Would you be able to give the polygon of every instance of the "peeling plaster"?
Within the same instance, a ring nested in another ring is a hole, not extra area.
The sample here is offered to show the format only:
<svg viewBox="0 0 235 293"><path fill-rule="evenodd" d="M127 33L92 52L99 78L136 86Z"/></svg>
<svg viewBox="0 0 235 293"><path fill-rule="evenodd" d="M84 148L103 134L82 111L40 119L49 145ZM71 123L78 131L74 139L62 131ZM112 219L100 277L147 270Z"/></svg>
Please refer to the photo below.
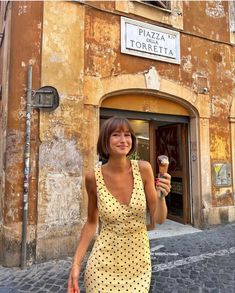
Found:
<svg viewBox="0 0 235 293"><path fill-rule="evenodd" d="M35 48L37 48L37 53L40 54L41 50L41 42L39 41L34 43L35 44Z"/></svg>
<svg viewBox="0 0 235 293"><path fill-rule="evenodd" d="M160 78L158 73L155 67L151 67L147 73L145 73L146 87L149 89L154 89L159 90L160 88Z"/></svg>
<svg viewBox="0 0 235 293"><path fill-rule="evenodd" d="M79 210L80 202L80 198L82 177L77 177L65 176L62 174L47 174L46 180L45 191L48 197L48 203L46 206L46 217L45 222L51 225L55 225L56 227L76 223L80 220L80 208Z"/></svg>
<svg viewBox="0 0 235 293"><path fill-rule="evenodd" d="M227 138L225 137L221 137L215 136L211 141L211 153L213 153L213 157L220 158L220 160L224 160L227 159L228 154L227 151Z"/></svg>
<svg viewBox="0 0 235 293"><path fill-rule="evenodd" d="M21 14L26 14L27 12L28 4L26 4L28 3L24 4L24 1L20 1L19 4L18 16L23 15Z"/></svg>
<svg viewBox="0 0 235 293"><path fill-rule="evenodd" d="M90 51L92 56L92 57L89 62L93 63L92 64L91 68L86 68L86 74L88 75L97 76L101 76L105 77L110 75L110 73L117 72L118 68L116 71L115 67L115 63L117 56L115 49L101 46L102 42L98 43L100 44L92 44L88 47L86 49ZM110 68L110 64L113 64L111 70Z"/></svg>
<svg viewBox="0 0 235 293"><path fill-rule="evenodd" d="M42 173L40 177L40 183L39 200L38 204L39 208L38 212L39 216L38 222L44 225L39 237L42 238L46 236L50 232L50 228L57 227L78 223L80 219L80 209L82 181L82 157L77 148L77 141L64 138L63 129L58 128L53 140L44 142L40 145L39 158L39 166Z"/></svg>
<svg viewBox="0 0 235 293"><path fill-rule="evenodd" d="M217 33L216 32L215 38L218 42L220 39L220 35Z"/></svg>
<svg viewBox="0 0 235 293"><path fill-rule="evenodd" d="M14 222L19 219L19 215L18 210L19 212L18 206L18 202L13 201L9 202L6 206L5 209L7 212L5 216L6 216L6 218L10 219L11 222Z"/></svg>
<svg viewBox="0 0 235 293"><path fill-rule="evenodd" d="M46 168L50 172L70 174L76 174L81 175L82 169L82 160L81 156L76 147L77 143L75 140L67 140L63 138L62 139L58 137L58 138L48 142L44 142L40 147L39 164L40 168Z"/></svg>
<svg viewBox="0 0 235 293"><path fill-rule="evenodd" d="M15 168L15 165L22 162L23 153L24 149L24 145L22 143L22 139L24 136L24 132L22 132L14 129L8 132L6 143L7 154L9 154L7 158L7 166ZM6 179L9 180L9 177Z"/></svg>
<svg viewBox="0 0 235 293"><path fill-rule="evenodd" d="M220 117L221 118L224 114L224 110L222 109L226 109L227 112L229 112L230 105L229 101L230 103L229 99L225 100L226 99L221 99L221 97L217 96L212 96L211 99L211 104L212 116L216 117Z"/></svg>
<svg viewBox="0 0 235 293"><path fill-rule="evenodd" d="M26 110L26 102L25 97L22 97L21 95L20 100L19 108L15 111L14 116L17 117L18 120L25 119L26 113L25 108Z"/></svg>
<svg viewBox="0 0 235 293"><path fill-rule="evenodd" d="M55 63L62 63L66 61L64 58L57 55L52 55L49 59L50 62Z"/></svg>
<svg viewBox="0 0 235 293"><path fill-rule="evenodd" d="M191 55L187 55L189 56L183 56L182 58L182 62L183 70L187 72L191 72L192 68L191 57Z"/></svg>
<svg viewBox="0 0 235 293"><path fill-rule="evenodd" d="M235 78L234 77L233 73L229 70L226 70L222 73L224 73L224 77L231 79Z"/></svg>
<svg viewBox="0 0 235 293"><path fill-rule="evenodd" d="M199 26L193 26L193 30L198 32L203 35L204 32L203 31Z"/></svg>
<svg viewBox="0 0 235 293"><path fill-rule="evenodd" d="M37 59L33 58L29 60L29 65L35 65L36 64L36 60Z"/></svg>
<svg viewBox="0 0 235 293"><path fill-rule="evenodd" d="M204 71L199 71L201 72L195 72L192 74L193 82L192 87L195 92L200 92L202 88L210 88L210 85L208 79L208 73Z"/></svg>
<svg viewBox="0 0 235 293"><path fill-rule="evenodd" d="M225 16L224 6L222 5L222 1L207 1L206 3L206 7L205 11L208 16L211 17L217 18L221 18Z"/></svg>

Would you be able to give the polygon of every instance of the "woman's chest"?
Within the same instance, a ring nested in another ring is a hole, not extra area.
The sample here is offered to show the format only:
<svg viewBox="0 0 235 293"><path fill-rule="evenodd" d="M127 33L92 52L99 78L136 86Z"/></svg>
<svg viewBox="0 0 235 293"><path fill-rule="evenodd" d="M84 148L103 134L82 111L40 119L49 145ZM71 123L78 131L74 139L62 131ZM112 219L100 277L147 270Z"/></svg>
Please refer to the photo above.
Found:
<svg viewBox="0 0 235 293"><path fill-rule="evenodd" d="M128 205L131 199L132 193L133 193L134 183L134 178L131 171L126 174L116 176L111 174L105 174L104 180L106 188L112 196L116 198L116 200L123 204L124 204Z"/></svg>

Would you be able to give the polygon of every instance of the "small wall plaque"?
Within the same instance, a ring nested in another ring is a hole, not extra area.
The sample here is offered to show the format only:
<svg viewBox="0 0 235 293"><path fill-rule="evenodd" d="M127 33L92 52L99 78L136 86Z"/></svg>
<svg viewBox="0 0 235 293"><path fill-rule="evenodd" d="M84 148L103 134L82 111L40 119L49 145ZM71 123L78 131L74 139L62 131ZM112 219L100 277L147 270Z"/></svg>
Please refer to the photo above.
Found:
<svg viewBox="0 0 235 293"><path fill-rule="evenodd" d="M219 187L224 187L231 186L231 164L229 163L213 163L212 171L213 173L213 182L214 186Z"/></svg>

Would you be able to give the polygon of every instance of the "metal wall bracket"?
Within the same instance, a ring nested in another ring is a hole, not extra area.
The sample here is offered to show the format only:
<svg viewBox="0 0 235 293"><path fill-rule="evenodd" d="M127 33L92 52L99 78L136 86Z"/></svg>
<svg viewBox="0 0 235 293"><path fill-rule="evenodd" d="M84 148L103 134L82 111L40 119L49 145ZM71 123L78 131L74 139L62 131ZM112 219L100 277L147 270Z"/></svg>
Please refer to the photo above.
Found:
<svg viewBox="0 0 235 293"><path fill-rule="evenodd" d="M55 88L51 86L44 86L34 92L32 99L32 107L41 109L45 111L52 111L56 109L59 105L59 96L57 91L56 88Z"/></svg>

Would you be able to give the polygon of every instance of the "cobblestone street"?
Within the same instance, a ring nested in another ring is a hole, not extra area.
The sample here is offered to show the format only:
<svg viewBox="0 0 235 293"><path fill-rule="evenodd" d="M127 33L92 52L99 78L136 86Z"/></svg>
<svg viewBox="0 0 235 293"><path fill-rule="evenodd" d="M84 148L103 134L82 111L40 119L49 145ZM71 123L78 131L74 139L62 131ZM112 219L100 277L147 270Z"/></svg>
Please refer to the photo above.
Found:
<svg viewBox="0 0 235 293"><path fill-rule="evenodd" d="M151 240L152 274L150 293L167 293L165 292L174 293L192 292L235 293L235 223L209 230L179 236L169 237ZM67 258L66 260L52 261L46 263L34 265L24 270L17 268L8 268L0 267L0 293L34 292L36 293L43 292L66 292L68 273L71 262L71 258ZM85 262L84 263L80 281L81 287L81 293L85 292L82 284Z"/></svg>

